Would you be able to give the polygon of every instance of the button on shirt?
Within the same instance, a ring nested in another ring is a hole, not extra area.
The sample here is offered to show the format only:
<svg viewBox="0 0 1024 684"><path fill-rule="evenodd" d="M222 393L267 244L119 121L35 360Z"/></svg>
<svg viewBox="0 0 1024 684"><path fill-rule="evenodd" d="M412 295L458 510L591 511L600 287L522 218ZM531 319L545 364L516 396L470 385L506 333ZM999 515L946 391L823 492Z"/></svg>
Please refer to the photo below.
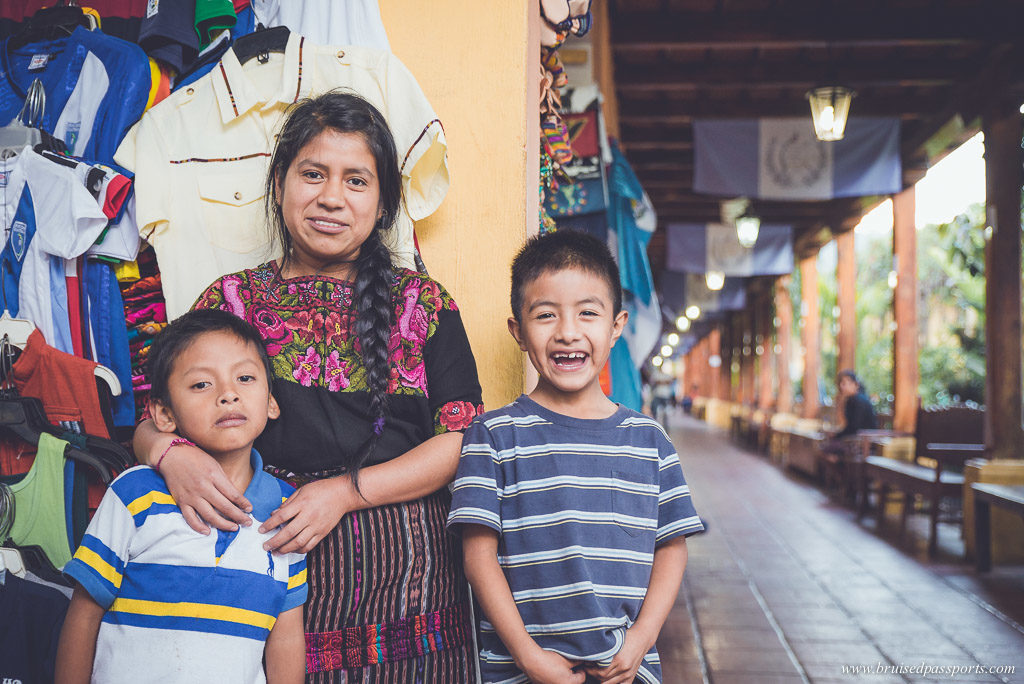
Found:
<svg viewBox="0 0 1024 684"><path fill-rule="evenodd" d="M136 208L140 233L156 249L169 318L185 312L207 285L223 275L255 266L280 255L280 246L270 233L264 205L264 188L274 143L288 107L300 99L338 88L353 90L382 111L395 138L403 181L404 203L389 238L398 266L414 268L413 222L433 213L446 195L449 182L444 133L440 122L409 70L391 53L371 48L315 45L293 33L283 54L273 52L265 64L254 58L241 65L231 49L211 72L154 107L133 127L117 152L116 162L135 172Z"/></svg>

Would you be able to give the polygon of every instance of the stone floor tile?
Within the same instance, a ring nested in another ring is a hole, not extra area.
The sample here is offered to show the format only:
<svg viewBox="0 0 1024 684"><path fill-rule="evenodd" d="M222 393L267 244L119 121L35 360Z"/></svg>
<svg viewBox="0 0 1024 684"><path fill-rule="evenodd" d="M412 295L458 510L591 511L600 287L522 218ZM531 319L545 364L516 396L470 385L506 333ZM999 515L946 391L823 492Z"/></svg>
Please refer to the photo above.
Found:
<svg viewBox="0 0 1024 684"><path fill-rule="evenodd" d="M706 658L713 680L717 682L721 674L726 673L787 674L799 675L800 671L798 665L793 662L786 651L779 647L771 650L759 650L727 648L706 651Z"/></svg>

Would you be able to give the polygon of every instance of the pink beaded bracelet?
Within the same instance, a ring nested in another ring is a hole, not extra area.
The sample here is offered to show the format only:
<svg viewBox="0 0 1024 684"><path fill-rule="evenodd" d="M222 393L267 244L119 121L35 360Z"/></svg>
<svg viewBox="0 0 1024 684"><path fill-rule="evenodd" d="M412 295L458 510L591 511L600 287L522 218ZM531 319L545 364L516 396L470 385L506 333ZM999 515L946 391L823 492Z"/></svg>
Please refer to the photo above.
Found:
<svg viewBox="0 0 1024 684"><path fill-rule="evenodd" d="M161 464L166 456L173 447L181 445L196 446L193 442L185 438L174 438L157 460L154 468L159 474Z"/></svg>

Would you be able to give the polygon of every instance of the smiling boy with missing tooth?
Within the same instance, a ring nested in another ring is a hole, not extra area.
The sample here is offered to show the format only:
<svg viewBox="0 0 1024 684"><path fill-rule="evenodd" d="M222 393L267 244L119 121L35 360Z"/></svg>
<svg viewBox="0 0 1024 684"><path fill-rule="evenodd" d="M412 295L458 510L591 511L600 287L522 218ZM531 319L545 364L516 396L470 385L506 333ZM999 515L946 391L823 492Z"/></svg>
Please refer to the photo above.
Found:
<svg viewBox="0 0 1024 684"><path fill-rule="evenodd" d="M532 238L513 261L510 331L540 375L536 389L505 407L478 417L465 435L448 524L462 533L466 572L486 619L481 620L480 661L484 682L661 682L661 669L654 643L678 592L687 558L685 536L704 529L692 505L676 452L661 427L650 418L609 401L600 388L599 375L627 321L617 267L606 246L594 238L567 230Z"/></svg>
<svg viewBox="0 0 1024 684"><path fill-rule="evenodd" d="M253 504L252 523L235 531L204 535L190 529L158 471L163 458L175 458L170 446L153 468L141 465L124 472L111 484L87 530L80 549L63 570L77 582L65 621L58 650L56 682L180 682L299 683L304 680L305 662L302 608L307 592L304 554L270 554L262 546L276 531L259 534L258 527L295 489L262 471L262 461L252 443L279 410L270 388L270 363L258 331L243 320L220 310L192 310L167 327L155 341L147 364L151 383L150 410L158 430L177 433L215 458L236 487Z"/></svg>

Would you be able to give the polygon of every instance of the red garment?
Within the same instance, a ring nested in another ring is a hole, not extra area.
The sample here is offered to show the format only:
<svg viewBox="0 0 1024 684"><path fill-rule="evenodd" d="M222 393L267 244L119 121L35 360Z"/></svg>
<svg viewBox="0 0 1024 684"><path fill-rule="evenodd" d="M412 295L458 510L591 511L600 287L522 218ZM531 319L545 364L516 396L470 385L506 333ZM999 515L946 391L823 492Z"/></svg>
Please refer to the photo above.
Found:
<svg viewBox="0 0 1024 684"><path fill-rule="evenodd" d="M46 415L51 423L79 422L86 433L106 438L110 437L100 406L94 371L96 363L64 353L47 345L41 333L37 330L31 333L25 349L13 365L12 374L15 386L22 396L37 397L42 401ZM29 470L34 459L34 448L16 439L0 440L0 473L7 475L21 474Z"/></svg>
<svg viewBox="0 0 1024 684"><path fill-rule="evenodd" d="M72 347L75 356L84 358L83 325L81 286L79 275L79 265L77 259L65 261L65 271L67 308Z"/></svg>

